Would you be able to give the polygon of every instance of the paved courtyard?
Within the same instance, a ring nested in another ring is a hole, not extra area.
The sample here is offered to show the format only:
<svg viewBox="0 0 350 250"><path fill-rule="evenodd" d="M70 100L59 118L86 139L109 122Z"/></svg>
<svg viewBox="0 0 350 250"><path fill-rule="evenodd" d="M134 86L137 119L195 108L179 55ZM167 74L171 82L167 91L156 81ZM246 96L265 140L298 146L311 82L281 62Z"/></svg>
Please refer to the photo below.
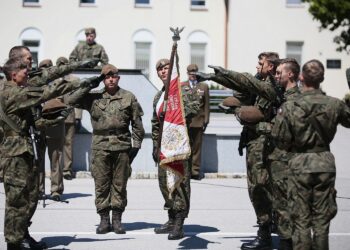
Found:
<svg viewBox="0 0 350 250"><path fill-rule="evenodd" d="M47 242L50 249L68 249L77 250L100 249L238 249L242 243L252 239L256 232L254 213L248 198L246 186L246 179L206 179L192 182L192 196L191 211L189 217L185 222L185 228L186 237L176 241L168 241L166 235L157 235L153 233L153 228L165 222L167 218L167 214L162 208L163 203L156 179L131 179L128 184L128 206L123 217L123 222L127 232L124 236L111 233L104 235L96 235L95 230L100 218L95 213L93 179L75 179L65 182L65 193L62 197L70 203L59 203L48 200L46 208L39 204L38 210L33 219L33 224L30 228L31 234L37 239L41 239ZM339 176L337 181L339 212L332 224L330 241L331 249L349 249L350 243L350 177ZM2 227L4 215L4 192L2 184L0 190L0 223ZM2 229L0 229L0 249L6 249ZM274 236L274 245L277 246L276 242L277 236Z"/></svg>

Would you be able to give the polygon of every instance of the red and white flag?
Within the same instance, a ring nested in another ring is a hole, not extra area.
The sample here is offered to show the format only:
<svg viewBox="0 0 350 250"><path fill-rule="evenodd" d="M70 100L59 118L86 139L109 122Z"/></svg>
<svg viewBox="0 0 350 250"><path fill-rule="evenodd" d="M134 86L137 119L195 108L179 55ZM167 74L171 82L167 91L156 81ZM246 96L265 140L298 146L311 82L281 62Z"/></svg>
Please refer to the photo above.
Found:
<svg viewBox="0 0 350 250"><path fill-rule="evenodd" d="M162 139L161 137L160 161L159 165L167 171L167 186L169 190L170 196L175 189L180 185L184 177L184 160L187 160L190 156L191 152L185 117L184 109L181 91L181 85L179 77L178 68L177 56L175 56L169 89L167 107L163 126ZM163 110L164 102L164 91L157 104L157 113L159 118Z"/></svg>

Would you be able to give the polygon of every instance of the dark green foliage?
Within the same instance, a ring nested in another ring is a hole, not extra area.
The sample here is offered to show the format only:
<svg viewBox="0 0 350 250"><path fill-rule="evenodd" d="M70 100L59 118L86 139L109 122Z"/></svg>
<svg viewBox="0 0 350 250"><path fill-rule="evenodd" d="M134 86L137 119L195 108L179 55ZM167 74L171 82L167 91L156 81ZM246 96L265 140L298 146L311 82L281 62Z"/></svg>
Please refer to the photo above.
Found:
<svg viewBox="0 0 350 250"><path fill-rule="evenodd" d="M302 0L310 4L309 11L315 19L321 23L321 29L328 29L337 33L338 34L334 37L334 41L338 46L336 51L343 51L345 50L348 54L350 51L350 14L350 0Z"/></svg>

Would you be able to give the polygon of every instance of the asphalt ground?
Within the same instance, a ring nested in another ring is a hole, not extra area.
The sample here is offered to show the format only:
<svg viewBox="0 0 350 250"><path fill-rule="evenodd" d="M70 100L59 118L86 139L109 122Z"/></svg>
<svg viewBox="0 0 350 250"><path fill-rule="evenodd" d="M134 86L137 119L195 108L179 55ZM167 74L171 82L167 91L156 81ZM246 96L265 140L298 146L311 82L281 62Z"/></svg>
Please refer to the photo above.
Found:
<svg viewBox="0 0 350 250"><path fill-rule="evenodd" d="M38 240L44 240L48 245L50 249L68 249L77 250L100 249L239 249L241 244L252 239L256 233L255 219L254 212L248 197L246 179L204 179L200 181L192 181L191 208L189 216L185 221L185 238L173 241L167 240L167 235L155 235L153 229L167 220L167 213L163 209L163 200L158 187L157 179L131 179L128 184L128 205L123 217L123 224L127 232L124 236L111 233L103 235L97 235L95 231L99 221L94 204L94 185L92 179L86 178L65 181L65 191L62 197L70 203L64 203L47 200L46 208L42 208L42 202L38 205L38 209L33 219L33 223L30 229L31 235ZM337 182L339 211L331 226L330 241L330 249L350 249L350 181L348 177L338 177ZM3 185L0 186L0 224L3 225L5 199ZM6 249L3 233L0 229L0 249ZM277 236L273 235L274 248L277 248ZM49 181L47 181L47 190L49 190Z"/></svg>
<svg viewBox="0 0 350 250"><path fill-rule="evenodd" d="M157 179L131 179L128 184L128 205L123 216L123 224L127 232L123 236L112 233L98 236L95 232L99 219L94 206L94 186L92 178L77 178L70 181L65 181L65 190L62 198L70 203L55 202L48 199L45 209L40 201L30 229L31 235L38 240L44 240L51 249L93 250L116 249L153 249L239 249L242 243L249 241L256 235L257 228L254 212L248 197L246 178L206 179L199 181L192 181L191 208L189 216L185 221L185 236L182 240L171 241L167 240L167 235L155 235L153 229L167 221L167 212L163 210L163 199L160 192ZM337 193L338 213L331 223L330 234L330 250L350 249L350 180L349 153L350 130L339 127L337 135L331 145L331 149L335 156L337 167L337 178L336 183ZM3 185L0 185L0 250L7 249L3 233L5 198ZM274 250L278 247L278 237L273 235ZM46 192L49 193L50 180L46 180Z"/></svg>

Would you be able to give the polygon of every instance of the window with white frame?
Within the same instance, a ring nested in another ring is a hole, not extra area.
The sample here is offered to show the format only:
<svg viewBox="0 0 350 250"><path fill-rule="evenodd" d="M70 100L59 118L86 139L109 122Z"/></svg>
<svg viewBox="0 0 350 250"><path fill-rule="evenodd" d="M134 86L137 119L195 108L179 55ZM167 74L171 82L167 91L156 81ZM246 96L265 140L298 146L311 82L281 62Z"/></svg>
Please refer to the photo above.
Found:
<svg viewBox="0 0 350 250"><path fill-rule="evenodd" d="M40 4L39 0L23 0L23 6L28 7L35 7L40 6Z"/></svg>
<svg viewBox="0 0 350 250"><path fill-rule="evenodd" d="M289 58L295 58L300 65L301 65L302 61L302 54L303 42L288 42L287 40L286 45L286 57Z"/></svg>
<svg viewBox="0 0 350 250"><path fill-rule="evenodd" d="M189 63L194 63L198 65L199 72L200 71L204 71L204 73L207 69L206 64L207 64L208 52L208 48L209 38L207 34L205 32L201 31L195 31L191 33L190 34L188 38L189 50L190 59L189 57Z"/></svg>
<svg viewBox="0 0 350 250"><path fill-rule="evenodd" d="M301 7L304 7L304 4L302 0L286 0L286 6L289 7L299 7L297 8Z"/></svg>
<svg viewBox="0 0 350 250"><path fill-rule="evenodd" d="M152 1L148 0L135 0L135 7L150 7L150 2Z"/></svg>
<svg viewBox="0 0 350 250"><path fill-rule="evenodd" d="M141 69L143 74L148 78L149 78L150 72L150 65L151 47L151 43L149 42L135 42L135 68L137 69Z"/></svg>
<svg viewBox="0 0 350 250"><path fill-rule="evenodd" d="M42 58L42 49L43 45L42 34L38 29L34 28L28 28L23 31L20 35L20 40L22 45L27 46L30 50L32 54L33 60L33 67L37 67L37 66L39 62Z"/></svg>
<svg viewBox="0 0 350 250"><path fill-rule="evenodd" d="M152 50L154 43L155 40L153 35L150 31L143 29L142 29L135 32L132 39L134 44L134 67L137 69L141 69L143 74L150 80L155 77L153 76L152 76L150 71L150 67L153 63L153 50Z"/></svg>
<svg viewBox="0 0 350 250"><path fill-rule="evenodd" d="M205 71L206 59L206 48L207 44L205 43L190 43L190 63L193 64L197 64L199 71Z"/></svg>
<svg viewBox="0 0 350 250"><path fill-rule="evenodd" d="M206 1L204 0L191 0L191 9L205 9L206 7Z"/></svg>
<svg viewBox="0 0 350 250"><path fill-rule="evenodd" d="M86 7L95 6L96 4L96 0L80 0L80 6L82 7Z"/></svg>

